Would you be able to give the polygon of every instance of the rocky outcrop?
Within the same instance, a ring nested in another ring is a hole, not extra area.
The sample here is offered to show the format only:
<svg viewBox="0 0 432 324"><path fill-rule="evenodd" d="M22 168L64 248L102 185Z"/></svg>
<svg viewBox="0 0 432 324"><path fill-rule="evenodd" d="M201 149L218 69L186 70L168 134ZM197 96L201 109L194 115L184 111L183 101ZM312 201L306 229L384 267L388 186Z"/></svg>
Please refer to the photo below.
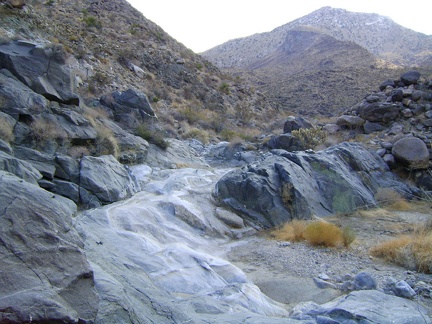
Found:
<svg viewBox="0 0 432 324"><path fill-rule="evenodd" d="M0 158L0 170L8 171L25 180L52 192L71 199L76 203L89 207L94 207L129 197L139 189L125 167L116 161L111 155L115 155L124 163L142 163L146 159L148 146L147 141L124 130L109 118L109 108L88 107L78 100L78 96L71 92L70 71L65 65L63 54L60 47L54 45L46 47L24 42L15 42L0 45L0 122L11 132L5 133ZM145 95L130 91L114 96L115 108L124 112L140 111L154 117L154 113ZM105 156L96 158L85 156L90 154Z"/></svg>
<svg viewBox="0 0 432 324"><path fill-rule="evenodd" d="M76 206L72 201L44 190L9 173L0 170L1 187L0 185L0 249L2 257L2 264L0 274L0 322L11 323L36 322L60 322L75 323L79 321L92 321L96 316L98 305L98 298L94 288L93 272L90 267L83 250L83 243L72 224L72 217L76 212Z"/></svg>
<svg viewBox="0 0 432 324"><path fill-rule="evenodd" d="M413 70L402 74L399 79L384 81L380 86L378 92L366 96L364 100L346 111L337 119L337 125L343 129L349 128L369 134L379 135L383 139L377 142L381 147L377 151L386 161L391 168L403 167L412 170L425 170L429 168L431 155L432 107L432 98L431 81L423 78L419 72ZM330 125L326 125L328 129Z"/></svg>
<svg viewBox="0 0 432 324"><path fill-rule="evenodd" d="M351 212L359 208L366 208L376 206L374 195L379 187L391 188L405 196L411 194L411 190L396 177L380 157L368 151L359 144L349 143L343 143L320 152L303 152L291 153L281 150L274 150L261 161L257 161L238 170L233 171L224 176L216 185L214 195L217 200L254 222L264 227L271 227L296 218L309 218L313 215L320 216L326 216L338 213Z"/></svg>
<svg viewBox="0 0 432 324"><path fill-rule="evenodd" d="M156 115L146 95L131 89L129 89L123 92L113 92L112 94L101 97L100 103L112 110L115 120L127 128L131 129L135 128L144 121L152 118L156 118Z"/></svg>
<svg viewBox="0 0 432 324"><path fill-rule="evenodd" d="M79 98L71 92L71 79L69 71L64 67L65 59L65 55L63 49L59 44L48 47L43 47L39 45L22 41L10 43L0 45L0 66L9 70L17 79L37 93L42 95L51 101L55 101L68 104L79 105Z"/></svg>
<svg viewBox="0 0 432 324"><path fill-rule="evenodd" d="M77 228L85 243L86 254L94 268L95 286L101 300L96 322L105 323L155 322L159 323L200 322L214 321L238 323L243 321L260 323L273 322L289 323L288 313L281 305L265 296L255 285L247 280L245 273L231 263L213 253L218 249L218 241L223 241L228 237L239 237L247 230L239 219L222 208L217 209L219 217L214 216L216 208L211 200L212 183L222 170L211 171L202 169L182 168L184 169L154 171L143 192L122 203L83 212L77 219Z"/></svg>

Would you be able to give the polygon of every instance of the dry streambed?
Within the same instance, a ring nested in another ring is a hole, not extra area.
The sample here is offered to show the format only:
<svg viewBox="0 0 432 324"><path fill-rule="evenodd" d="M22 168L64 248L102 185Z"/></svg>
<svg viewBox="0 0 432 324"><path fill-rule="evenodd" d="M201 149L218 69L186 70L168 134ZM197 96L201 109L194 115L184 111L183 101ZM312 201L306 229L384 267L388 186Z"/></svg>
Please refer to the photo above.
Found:
<svg viewBox="0 0 432 324"><path fill-rule="evenodd" d="M429 205L421 204L415 210L405 211L391 211L380 209L365 211L326 219L341 226L352 228L356 235L356 239L349 248L327 248L313 247L303 242L294 243L269 239L268 233L248 238L229 246L228 259L247 273L248 278L254 282L264 293L273 299L287 305L287 309L301 302L310 300L320 304L329 301L347 292L339 289L347 280L351 280L357 273L364 272L369 274L376 280L378 289L385 289L390 276L398 281L404 280L412 286L425 283L430 287L432 283L432 276L415 272L383 261L370 255L370 248L380 243L391 239L403 234L410 234L417 225L423 223L431 217ZM423 296L416 296L418 302L428 308L429 316L432 316L432 300ZM318 279L318 285L314 282Z"/></svg>

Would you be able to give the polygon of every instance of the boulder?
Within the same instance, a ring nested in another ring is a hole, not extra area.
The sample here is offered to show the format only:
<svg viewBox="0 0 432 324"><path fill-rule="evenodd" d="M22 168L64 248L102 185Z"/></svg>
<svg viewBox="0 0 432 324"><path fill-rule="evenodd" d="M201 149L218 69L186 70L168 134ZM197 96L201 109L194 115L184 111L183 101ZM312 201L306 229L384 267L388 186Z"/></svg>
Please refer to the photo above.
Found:
<svg viewBox="0 0 432 324"><path fill-rule="evenodd" d="M369 273L365 272L361 272L356 275L354 279L353 284L355 290L372 290L377 288L377 284L376 281Z"/></svg>
<svg viewBox="0 0 432 324"><path fill-rule="evenodd" d="M428 168L429 164L429 160L430 156L429 151L425 143L421 139L414 137L406 137L399 140L393 145L392 149L392 153L396 161L407 167L411 169L424 169Z"/></svg>
<svg viewBox="0 0 432 324"><path fill-rule="evenodd" d="M79 164L77 160L69 156L61 154L57 154L55 157L55 177L76 183L79 183Z"/></svg>
<svg viewBox="0 0 432 324"><path fill-rule="evenodd" d="M121 164L111 155L108 156L95 157L87 156L83 157L80 164L80 186L82 187L95 196L101 203L106 204L130 197L141 189L126 167Z"/></svg>
<svg viewBox="0 0 432 324"><path fill-rule="evenodd" d="M16 41L14 42L0 45L0 68L6 68L19 80L34 91L51 101L56 101L67 104L79 105L79 98L70 91L71 87L70 71L64 65L64 55L62 47L56 44L46 48L33 43Z"/></svg>
<svg viewBox="0 0 432 324"><path fill-rule="evenodd" d="M362 103L359 108L358 112L359 116L365 120L372 122L382 122L386 123L392 121L399 115L400 111L400 107L398 104L386 102L375 102L373 103Z"/></svg>
<svg viewBox="0 0 432 324"><path fill-rule="evenodd" d="M284 124L283 133L290 133L294 130L298 130L302 128L312 128L313 126L310 122L305 119L301 117L298 117L290 116L285 122Z"/></svg>
<svg viewBox="0 0 432 324"><path fill-rule="evenodd" d="M0 170L6 171L17 176L27 182L38 186L38 182L42 177L41 173L30 163L16 158L4 152L0 152Z"/></svg>
<svg viewBox="0 0 432 324"><path fill-rule="evenodd" d="M379 86L380 91L384 91L388 86L389 88L389 86L394 88L396 85L395 81L393 80L389 80L389 79L385 81Z"/></svg>
<svg viewBox="0 0 432 324"><path fill-rule="evenodd" d="M53 155L46 154L29 148L18 146L20 147L15 147L14 153L15 157L16 157L29 163L42 174L42 176L48 179L53 180L56 168Z"/></svg>
<svg viewBox="0 0 432 324"><path fill-rule="evenodd" d="M45 323L67 323L88 322L95 319L98 307L98 297L94 289L93 274L83 250L83 244L72 224L72 217L76 212L76 205L68 199L52 194L9 173L0 170L0 176L2 183L0 187L0 253L2 257L2 264L0 274L0 321L7 323L22 323L26 322Z"/></svg>
<svg viewBox="0 0 432 324"><path fill-rule="evenodd" d="M2 99L2 103L0 106L0 110L8 114L17 120L25 122L32 122L32 115L34 115L49 111L48 107L50 103L41 95L36 93L31 89L20 81L7 70L3 69L0 72L0 96Z"/></svg>
<svg viewBox="0 0 432 324"><path fill-rule="evenodd" d="M390 95L390 100L393 102L402 102L403 98L403 91L399 89L395 89L397 90L393 90Z"/></svg>
<svg viewBox="0 0 432 324"><path fill-rule="evenodd" d="M135 128L145 120L152 118L156 118L156 115L147 97L144 93L138 92L132 89L129 89L123 92L113 92L112 94L101 97L100 102L103 106L110 108L113 112L116 120L129 128Z"/></svg>
<svg viewBox="0 0 432 324"><path fill-rule="evenodd" d="M49 190L51 191L65 197L70 199L76 203L78 203L80 197L79 192L79 188L77 184L67 181L60 180L54 179L53 182L53 188Z"/></svg>
<svg viewBox="0 0 432 324"><path fill-rule="evenodd" d="M321 323L378 323L387 324L394 323L398 324L409 323L421 323L430 324L431 322L427 314L427 310L423 307L412 301L402 298L385 294L376 290L363 290L359 291L355 291L345 296L342 296L333 301L321 305L305 303L296 306L293 312L297 318L307 315L314 319L318 320L321 315L334 321L316 322Z"/></svg>
<svg viewBox="0 0 432 324"><path fill-rule="evenodd" d="M322 217L338 213L351 212L358 209L377 205L374 196L379 187L389 187L405 195L411 190L397 178L390 170L381 157L368 151L359 144L347 142L316 153L300 152L292 153L282 150L274 150L260 161L255 162L242 168L228 173L217 182L214 193L216 200L254 222L263 227L270 227L278 225L295 218L309 218L313 215Z"/></svg>
<svg viewBox="0 0 432 324"><path fill-rule="evenodd" d="M381 123L378 123L374 122L366 121L363 126L364 131L366 134L370 134L374 132L379 132L385 129L385 125L384 127Z"/></svg>
<svg viewBox="0 0 432 324"><path fill-rule="evenodd" d="M409 71L401 75L401 80L405 86L408 86L412 84L417 84L419 79L421 75L418 71L412 70L413 71Z"/></svg>
<svg viewBox="0 0 432 324"><path fill-rule="evenodd" d="M304 148L300 141L295 137L288 133L280 135L272 136L270 140L265 145L272 149L282 149L288 151L297 151L304 150Z"/></svg>
<svg viewBox="0 0 432 324"><path fill-rule="evenodd" d="M356 116L347 115L343 115L339 117L336 123L338 125L343 127L354 128L359 128L365 124L365 120L363 118Z"/></svg>

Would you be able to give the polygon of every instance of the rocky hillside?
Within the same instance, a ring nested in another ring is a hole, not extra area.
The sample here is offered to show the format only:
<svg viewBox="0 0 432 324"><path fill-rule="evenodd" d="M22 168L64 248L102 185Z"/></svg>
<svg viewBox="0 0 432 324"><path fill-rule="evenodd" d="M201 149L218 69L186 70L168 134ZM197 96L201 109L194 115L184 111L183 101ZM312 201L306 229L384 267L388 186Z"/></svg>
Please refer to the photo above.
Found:
<svg viewBox="0 0 432 324"><path fill-rule="evenodd" d="M25 40L53 48L64 57L66 64L70 67L73 90L89 102L94 98L116 91L124 91L132 88L147 95L161 122L154 126L164 132L164 136L196 136L196 128L207 131L207 138L217 136L224 129L231 130L240 122L251 122L237 113L236 107L241 107L243 115L258 116L257 111L271 109L262 96L250 88L221 73L216 67L175 40L123 0L107 1L80 0L76 1L42 1L30 0L21 8L8 5L9 1L3 1L0 8L0 38L2 43L7 43L13 40Z"/></svg>
<svg viewBox="0 0 432 324"><path fill-rule="evenodd" d="M389 19L375 14L352 13L345 10L326 7L269 32L230 41L205 52L202 55L221 68L236 71L239 75L252 81L258 89L264 92L283 110L310 116L331 116L339 113L361 99L364 93L372 91L381 81L381 74L396 78L402 71L400 67L413 65L428 66L432 51L432 37L411 31L396 24Z"/></svg>

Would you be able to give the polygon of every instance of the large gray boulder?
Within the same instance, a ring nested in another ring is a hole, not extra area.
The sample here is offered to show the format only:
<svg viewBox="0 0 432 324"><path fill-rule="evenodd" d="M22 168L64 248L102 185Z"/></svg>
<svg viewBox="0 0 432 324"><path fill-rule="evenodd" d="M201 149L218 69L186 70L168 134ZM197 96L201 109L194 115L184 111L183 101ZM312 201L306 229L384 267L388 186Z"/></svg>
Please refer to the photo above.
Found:
<svg viewBox="0 0 432 324"><path fill-rule="evenodd" d="M392 148L392 153L397 161L407 167L411 169L424 169L428 168L429 164L429 160L430 156L429 151L425 143L421 139L414 137L406 137L399 140L395 143Z"/></svg>
<svg viewBox="0 0 432 324"><path fill-rule="evenodd" d="M411 192L409 188L399 180L390 170L381 157L368 151L360 144L352 143L344 143L316 153L299 152L291 153L281 150L273 150L266 158L229 173L220 179L215 187L214 196L221 203L243 215L248 219L265 227L272 227L295 218L309 218L313 215L320 216L326 216L338 213L351 212L359 208L365 208L376 206L375 194L380 187L391 188L405 195Z"/></svg>
<svg viewBox="0 0 432 324"><path fill-rule="evenodd" d="M105 96L100 99L101 104L111 109L117 122L119 122L127 128L135 128L142 122L151 118L156 118L156 115L147 97L144 93L138 92L132 89L129 89L121 93L117 91Z"/></svg>
<svg viewBox="0 0 432 324"><path fill-rule="evenodd" d="M46 47L28 42L17 41L15 42L0 45L0 68L8 69L11 73L25 85L32 89L35 92L45 97L49 100L68 104L79 105L79 98L70 91L71 87L71 81L70 72L64 65L65 61L64 59L65 55L60 44L54 44L50 47Z"/></svg>
<svg viewBox="0 0 432 324"><path fill-rule="evenodd" d="M92 321L96 316L98 305L98 298L94 289L93 275L83 250L83 243L72 225L72 217L76 212L76 205L68 199L52 194L9 173L0 170L1 185L0 190L0 253L1 257L0 286L0 322L9 323L33 322L38 323L74 323Z"/></svg>
<svg viewBox="0 0 432 324"><path fill-rule="evenodd" d="M414 84L414 85L417 84L418 80L419 80L421 75L420 72L413 70L406 72L400 76L402 77L400 78L404 85L407 86Z"/></svg>
<svg viewBox="0 0 432 324"><path fill-rule="evenodd" d="M37 114L44 112L49 112L48 108L49 104L48 100L41 95L36 93L31 89L20 81L7 70L1 68L0 73L0 95L2 99L2 103L0 106L0 110L10 115L17 120L21 120L32 121L31 116Z"/></svg>
<svg viewBox="0 0 432 324"><path fill-rule="evenodd" d="M297 151L304 150L304 148L301 142L295 137L288 133L285 134L272 136L270 140L265 145L272 149L282 149L288 151Z"/></svg>
<svg viewBox="0 0 432 324"><path fill-rule="evenodd" d="M369 103L366 101L359 105L358 113L361 118L367 121L374 122L380 122L387 123L396 119L400 112L400 104L393 103L387 102L377 102Z"/></svg>
<svg viewBox="0 0 432 324"><path fill-rule="evenodd" d="M301 117L290 116L285 122L284 124L283 133L290 133L294 130L298 130L302 128L312 128L313 126L310 122L305 119Z"/></svg>
<svg viewBox="0 0 432 324"><path fill-rule="evenodd" d="M111 154L107 156L96 157L86 156L82 158L80 166L80 186L85 189L93 195L103 204L107 204L130 197L140 189L139 186L126 167L118 162Z"/></svg>
<svg viewBox="0 0 432 324"><path fill-rule="evenodd" d="M310 302L304 303L296 306L292 313L295 318L304 319L310 318L314 319L319 323L369 323L392 324L419 323L430 324L431 322L425 309L414 302L403 298L385 294L376 290L362 290L350 293L335 300L322 305L318 305Z"/></svg>

